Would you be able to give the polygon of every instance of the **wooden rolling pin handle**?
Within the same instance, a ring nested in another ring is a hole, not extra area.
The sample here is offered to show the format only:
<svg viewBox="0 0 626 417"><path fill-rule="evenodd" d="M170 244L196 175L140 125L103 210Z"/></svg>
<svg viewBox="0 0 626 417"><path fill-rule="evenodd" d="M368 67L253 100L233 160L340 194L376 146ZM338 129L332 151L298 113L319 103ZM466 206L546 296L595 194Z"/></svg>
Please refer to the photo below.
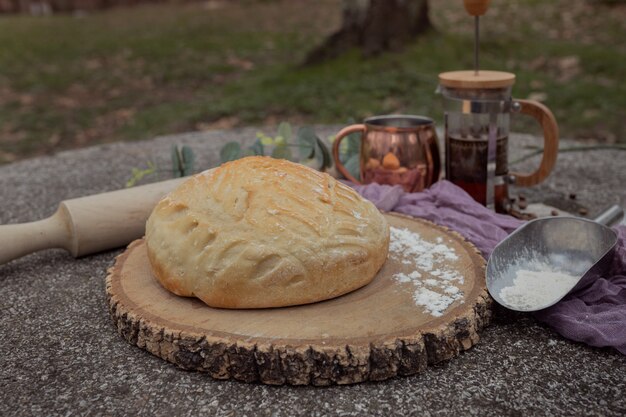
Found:
<svg viewBox="0 0 626 417"><path fill-rule="evenodd" d="M63 207L59 207L59 210L52 216L46 219L35 222L0 226L0 265L17 258L40 250L54 248L63 248L71 251L71 230L67 213Z"/></svg>
<svg viewBox="0 0 626 417"><path fill-rule="evenodd" d="M46 219L30 223L0 226L0 265L17 258L36 251L53 248L66 248L74 257L86 255L127 245L132 241L141 237L145 231L145 224L151 212L160 199L183 182L187 178L179 178L172 180L121 190L63 201L54 215Z"/></svg>

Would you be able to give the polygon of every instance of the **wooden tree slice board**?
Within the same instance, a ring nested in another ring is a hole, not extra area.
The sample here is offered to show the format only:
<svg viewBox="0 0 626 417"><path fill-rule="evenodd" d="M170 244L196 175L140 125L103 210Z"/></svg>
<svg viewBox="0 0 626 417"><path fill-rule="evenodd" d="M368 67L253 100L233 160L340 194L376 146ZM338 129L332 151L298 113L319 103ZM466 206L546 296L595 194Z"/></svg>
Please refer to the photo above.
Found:
<svg viewBox="0 0 626 417"><path fill-rule="evenodd" d="M463 283L458 285L464 296L450 305L440 317L435 317L414 301L415 284L393 278L398 272L411 273L414 269L391 256L371 283L353 292L331 300L300 306L268 309L234 310L211 308L195 298L178 297L161 287L152 274L143 239L133 242L109 271L106 288L111 315L120 333L127 341L183 368L208 372L214 378L273 384L315 385L348 384L371 380L382 380L398 375L411 375L424 370L428 365L452 358L478 341L478 332L490 321L491 303L484 280L484 261L476 249L459 235L429 222L399 215L386 215L391 227L408 228L430 242L440 241L455 250L458 259L447 262L464 276ZM423 273L421 279L435 278Z"/></svg>

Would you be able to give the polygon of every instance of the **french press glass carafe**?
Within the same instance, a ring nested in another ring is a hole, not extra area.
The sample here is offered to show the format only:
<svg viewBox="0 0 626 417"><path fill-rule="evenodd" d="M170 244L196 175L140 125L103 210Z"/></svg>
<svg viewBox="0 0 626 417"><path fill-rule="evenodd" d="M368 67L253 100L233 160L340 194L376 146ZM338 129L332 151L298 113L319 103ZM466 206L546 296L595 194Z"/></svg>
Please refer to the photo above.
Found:
<svg viewBox="0 0 626 417"><path fill-rule="evenodd" d="M446 178L462 188L476 200L500 212L509 212L508 184L527 186L535 185L546 178L555 165L558 148L558 127L553 115L547 107L536 101L511 99L511 91L516 77L511 72L477 71L456 71L439 74L440 90L444 98L445 136L445 166ZM544 150L542 160L537 171L528 175L508 172L508 148L510 115L513 111L528 114L536 118L543 128L544 140Z"/></svg>

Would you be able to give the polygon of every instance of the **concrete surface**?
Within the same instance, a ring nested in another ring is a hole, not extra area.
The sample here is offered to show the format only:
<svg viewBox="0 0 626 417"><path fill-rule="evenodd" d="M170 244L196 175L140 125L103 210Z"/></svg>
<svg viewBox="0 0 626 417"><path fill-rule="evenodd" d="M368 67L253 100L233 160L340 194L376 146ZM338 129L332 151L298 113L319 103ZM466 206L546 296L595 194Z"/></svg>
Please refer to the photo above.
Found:
<svg viewBox="0 0 626 417"><path fill-rule="evenodd" d="M418 376L392 379L384 382L325 388L299 387L275 387L214 380L204 374L186 372L122 340L112 325L105 303L104 277L118 250L75 260L61 250L49 250L25 257L0 267L0 416L67 416L71 415L134 416L246 416L401 415L405 416L496 415L562 415L621 416L626 414L626 358L613 350L592 348L566 340L526 316L503 314L483 332L481 342L469 351ZM217 163L217 151L226 140L254 140L254 129L163 137L152 141L106 145L0 166L0 224L32 221L52 214L60 200L123 187L133 167L142 167L151 158L166 164L171 143L191 145L199 156L199 165L208 167ZM567 195L576 192L574 204L587 207L591 215L613 202L626 206L626 153L610 151L563 154L553 175L542 185L523 191L530 201L546 201L555 206L572 204ZM523 136L511 139L511 159L533 138ZM324 136L336 130L332 127L318 129ZM538 158L531 159L525 166L536 165Z"/></svg>

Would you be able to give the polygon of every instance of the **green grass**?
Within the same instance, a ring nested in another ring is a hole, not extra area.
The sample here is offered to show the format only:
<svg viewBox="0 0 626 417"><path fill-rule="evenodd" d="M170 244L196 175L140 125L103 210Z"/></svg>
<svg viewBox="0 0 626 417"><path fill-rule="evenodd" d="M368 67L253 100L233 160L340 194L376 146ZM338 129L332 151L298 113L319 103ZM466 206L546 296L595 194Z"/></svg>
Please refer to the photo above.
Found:
<svg viewBox="0 0 626 417"><path fill-rule="evenodd" d="M340 123L374 114L398 112L429 115L441 122L440 98L435 93L438 72L472 67L471 19L465 17L457 2L449 0L433 2L433 19L438 29L401 50L365 60L358 51L350 51L338 59L307 68L299 65L307 52L339 24L340 0L313 2L282 1L229 2L217 10L205 10L202 5L151 5L100 12L79 19L68 15L43 18L16 16L0 17L0 162L62 149L109 141L143 139L162 134L226 125L273 124L283 119L299 123ZM567 1L538 2L531 0L519 0L491 6L500 8L490 21L489 14L484 18L481 67L516 72L515 96L524 98L535 91L547 94L546 104L556 113L563 136L626 142L626 82L626 50L620 41L626 38L626 29L620 17L624 7L611 8L594 4L594 17L574 26L578 32L571 36L566 20L560 18ZM559 61L572 55L579 58L574 72L564 76ZM517 130L536 129L529 120L516 122ZM580 15L587 13L581 1L576 2Z"/></svg>

